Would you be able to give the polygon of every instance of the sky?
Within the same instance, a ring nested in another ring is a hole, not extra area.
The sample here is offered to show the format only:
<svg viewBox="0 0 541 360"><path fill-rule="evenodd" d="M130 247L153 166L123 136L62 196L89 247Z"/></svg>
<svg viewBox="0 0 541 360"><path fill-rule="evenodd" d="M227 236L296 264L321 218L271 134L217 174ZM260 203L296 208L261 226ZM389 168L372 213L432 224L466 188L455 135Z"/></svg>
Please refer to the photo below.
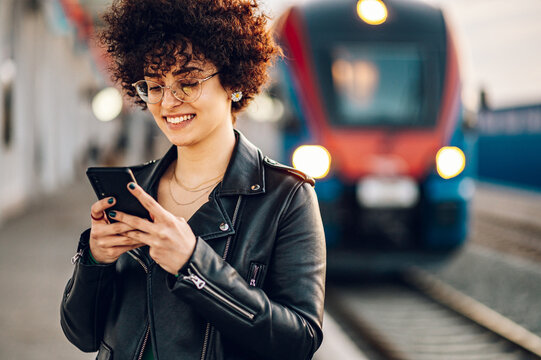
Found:
<svg viewBox="0 0 541 360"><path fill-rule="evenodd" d="M463 77L463 96L465 104L474 109L478 103L480 89L484 88L488 96L489 104L495 108L499 108L541 103L541 19L541 0L425 0L440 5L444 10L446 15L455 29L461 61L461 69ZM272 16L278 16L289 4L308 2L313 0L260 0Z"/></svg>

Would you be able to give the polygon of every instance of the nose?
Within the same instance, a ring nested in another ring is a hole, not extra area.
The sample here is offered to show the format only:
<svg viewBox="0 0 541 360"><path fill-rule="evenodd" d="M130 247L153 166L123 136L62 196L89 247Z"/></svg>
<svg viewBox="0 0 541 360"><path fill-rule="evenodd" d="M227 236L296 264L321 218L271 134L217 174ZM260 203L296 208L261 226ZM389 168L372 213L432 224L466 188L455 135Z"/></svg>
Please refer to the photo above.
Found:
<svg viewBox="0 0 541 360"><path fill-rule="evenodd" d="M176 106L180 106L183 102L179 100L174 96L170 87L165 87L163 96L162 101L162 107L168 108L172 108Z"/></svg>

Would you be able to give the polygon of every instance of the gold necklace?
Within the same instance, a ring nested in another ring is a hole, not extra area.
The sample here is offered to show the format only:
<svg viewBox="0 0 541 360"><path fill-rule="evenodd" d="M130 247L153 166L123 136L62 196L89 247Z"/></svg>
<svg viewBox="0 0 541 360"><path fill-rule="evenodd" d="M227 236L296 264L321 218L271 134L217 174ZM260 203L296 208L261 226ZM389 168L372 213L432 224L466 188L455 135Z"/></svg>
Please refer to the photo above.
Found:
<svg viewBox="0 0 541 360"><path fill-rule="evenodd" d="M174 171L172 177L178 185L187 191L192 192L199 192L207 189L217 184L213 183L204 187L200 188L200 187L209 182L211 182L222 178L224 174L224 173L221 174L214 178L207 180L195 187L189 187L182 183L180 179L177 178L176 173Z"/></svg>
<svg viewBox="0 0 541 360"><path fill-rule="evenodd" d="M173 177L177 178L174 176L174 172L172 172L172 174L171 178L169 182L169 190L171 197L176 204L182 206L190 205L194 203L200 199L205 195L206 195L207 191L204 192L193 200L189 202L185 203L178 202L174 195L172 189L171 183L173 182ZM216 185L221 181L221 179L215 183L210 185L207 189L211 189L209 188Z"/></svg>

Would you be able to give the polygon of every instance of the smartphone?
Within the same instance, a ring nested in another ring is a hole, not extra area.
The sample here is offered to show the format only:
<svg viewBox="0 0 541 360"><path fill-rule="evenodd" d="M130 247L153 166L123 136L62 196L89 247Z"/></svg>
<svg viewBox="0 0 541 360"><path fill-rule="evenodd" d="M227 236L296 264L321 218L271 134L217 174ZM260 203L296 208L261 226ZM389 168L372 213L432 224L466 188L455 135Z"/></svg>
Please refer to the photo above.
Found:
<svg viewBox="0 0 541 360"><path fill-rule="evenodd" d="M124 167L89 167L86 172L88 178L99 200L113 196L116 200L116 204L109 210L117 210L132 215L147 219L152 221L149 213L134 196L130 193L127 187L128 183L136 181L131 169ZM116 222L116 220L108 216L109 222Z"/></svg>

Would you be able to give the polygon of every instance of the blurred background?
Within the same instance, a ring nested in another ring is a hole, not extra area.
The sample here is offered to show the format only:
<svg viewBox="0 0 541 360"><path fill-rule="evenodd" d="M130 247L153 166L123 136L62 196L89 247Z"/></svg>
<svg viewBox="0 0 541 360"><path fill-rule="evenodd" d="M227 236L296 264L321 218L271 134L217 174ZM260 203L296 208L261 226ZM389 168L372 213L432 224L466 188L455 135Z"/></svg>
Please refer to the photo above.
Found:
<svg viewBox="0 0 541 360"><path fill-rule="evenodd" d="M314 175L326 232L329 261L329 291L325 342L318 358L390 359L525 359L541 357L541 267L541 70L541 25L539 0L336 0L262 1L286 56L271 69L272 82L240 118L236 126L268 156ZM79 233L88 226L88 210L95 197L83 173L88 166L129 166L160 157L169 146L148 114L129 104L109 81L104 53L90 41L110 0L0 0L0 279L1 359L89 359L96 355L82 354L64 339L60 329L58 312L62 290L73 269L69 260L75 251ZM446 333L434 339L430 335Z"/></svg>

